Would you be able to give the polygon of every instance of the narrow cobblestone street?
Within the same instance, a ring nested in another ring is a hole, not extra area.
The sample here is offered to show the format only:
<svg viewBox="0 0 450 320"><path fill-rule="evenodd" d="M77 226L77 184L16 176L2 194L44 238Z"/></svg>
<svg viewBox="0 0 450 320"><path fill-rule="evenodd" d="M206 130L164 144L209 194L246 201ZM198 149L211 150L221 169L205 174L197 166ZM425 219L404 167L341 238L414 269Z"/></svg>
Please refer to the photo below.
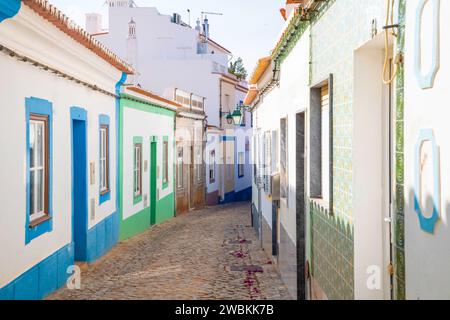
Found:
<svg viewBox="0 0 450 320"><path fill-rule="evenodd" d="M249 203L239 203L191 212L154 227L142 234L121 243L108 254L81 273L81 290L71 290L64 288L48 298L50 299L162 299L221 299L238 300L291 299L288 292L266 253L261 249L256 234L251 226Z"/></svg>

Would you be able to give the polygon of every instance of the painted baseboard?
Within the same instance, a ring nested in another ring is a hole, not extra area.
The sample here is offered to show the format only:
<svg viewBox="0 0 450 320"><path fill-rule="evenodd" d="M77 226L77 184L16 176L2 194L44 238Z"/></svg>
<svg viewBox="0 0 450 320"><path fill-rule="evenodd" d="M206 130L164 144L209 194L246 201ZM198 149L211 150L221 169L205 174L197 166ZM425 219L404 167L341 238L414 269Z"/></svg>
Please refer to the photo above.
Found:
<svg viewBox="0 0 450 320"><path fill-rule="evenodd" d="M39 300L43 299L50 294L65 285L69 275L67 272L67 267L74 265L74 244L72 243L65 246L25 272L20 276L4 287L0 289L0 300Z"/></svg>
<svg viewBox="0 0 450 320"><path fill-rule="evenodd" d="M250 187L243 190L237 192L233 191L226 193L224 199L220 200L220 204L226 204L235 202L250 201L252 198L252 187Z"/></svg>
<svg viewBox="0 0 450 320"><path fill-rule="evenodd" d="M87 262L92 263L105 254L118 242L119 238L119 215L117 212L112 214L100 222L88 231L87 240Z"/></svg>

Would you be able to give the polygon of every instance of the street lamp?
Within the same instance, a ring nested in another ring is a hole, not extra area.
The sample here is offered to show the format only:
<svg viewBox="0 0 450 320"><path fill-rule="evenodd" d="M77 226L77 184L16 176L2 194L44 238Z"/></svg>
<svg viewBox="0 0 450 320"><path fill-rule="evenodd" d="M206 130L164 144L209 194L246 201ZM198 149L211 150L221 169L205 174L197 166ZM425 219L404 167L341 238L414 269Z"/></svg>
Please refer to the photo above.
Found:
<svg viewBox="0 0 450 320"><path fill-rule="evenodd" d="M245 112L245 108L247 108L247 106L243 105L242 100L236 107L236 109L231 114L230 111L226 117L226 119L228 124L233 124L236 126L240 126L242 123L243 116L243 112Z"/></svg>

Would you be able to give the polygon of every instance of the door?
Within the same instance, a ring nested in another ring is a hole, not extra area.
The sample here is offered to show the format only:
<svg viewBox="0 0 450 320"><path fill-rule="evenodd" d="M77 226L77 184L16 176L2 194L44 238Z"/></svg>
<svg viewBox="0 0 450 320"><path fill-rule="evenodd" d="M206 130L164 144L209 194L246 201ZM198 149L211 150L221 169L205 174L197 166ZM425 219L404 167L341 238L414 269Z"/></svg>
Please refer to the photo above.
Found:
<svg viewBox="0 0 450 320"><path fill-rule="evenodd" d="M88 219L88 206L87 193L88 189L87 156L87 143L86 120L82 120L80 114L76 119L72 118L72 167L73 171L72 182L73 198L72 196L73 220L73 236L75 255L75 261L87 261L87 241Z"/></svg>
<svg viewBox="0 0 450 320"><path fill-rule="evenodd" d="M153 140L150 145L150 201L150 225L156 224L156 212L157 190L157 143Z"/></svg>
<svg viewBox="0 0 450 320"><path fill-rule="evenodd" d="M297 113L296 120L296 182L296 231L297 237L296 241L297 255L297 300L306 300L307 285L305 276L306 264L306 182L306 147L305 138L306 117L305 112Z"/></svg>
<svg viewBox="0 0 450 320"><path fill-rule="evenodd" d="M190 193L189 195L190 177L189 173L190 167L189 160L189 156L186 151L188 149L185 142L180 141L176 143L177 152L176 187L176 214L179 215L189 211Z"/></svg>

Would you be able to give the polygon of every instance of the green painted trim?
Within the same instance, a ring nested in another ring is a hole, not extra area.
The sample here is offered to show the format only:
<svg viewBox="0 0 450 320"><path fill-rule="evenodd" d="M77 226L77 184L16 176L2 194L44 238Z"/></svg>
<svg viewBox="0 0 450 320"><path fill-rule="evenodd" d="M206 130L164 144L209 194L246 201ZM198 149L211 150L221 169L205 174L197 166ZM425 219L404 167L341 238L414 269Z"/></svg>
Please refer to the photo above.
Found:
<svg viewBox="0 0 450 320"><path fill-rule="evenodd" d="M172 218L175 216L175 195L176 194L172 193L157 201L156 206L156 224L159 224Z"/></svg>
<svg viewBox="0 0 450 320"><path fill-rule="evenodd" d="M328 0L320 3L316 11L310 13L305 16L302 16L302 11L299 11L289 24L279 43L275 49L272 54L272 58L278 66L281 65L301 38L306 30L313 24L333 5L336 0Z"/></svg>
<svg viewBox="0 0 450 320"><path fill-rule="evenodd" d="M132 149L133 155L133 169L135 169L134 166L136 162L134 148L137 144L141 144L142 149L141 152L141 156L142 158L143 144L143 138L138 136L134 136L136 137L133 137L133 151ZM137 196L134 195L134 191L136 184L136 180L133 171L133 204L135 205L141 202L142 202L142 189L141 191L141 195ZM142 170L142 163L141 165L141 173L143 177ZM141 184L142 186L142 182L141 180Z"/></svg>
<svg viewBox="0 0 450 320"><path fill-rule="evenodd" d="M134 100L137 99L130 95L126 94L122 94L120 102L121 107L125 107L142 111L155 114L167 116L175 119L176 111L171 110L166 108L149 102L138 101Z"/></svg>
<svg viewBox="0 0 450 320"><path fill-rule="evenodd" d="M406 300L405 263L405 203L404 180L404 66L399 66L396 82L396 101L395 154L396 161L395 170L396 177L395 182L396 187L394 221L394 264L395 268L394 281L394 300ZM397 42L397 51L405 53L405 28L406 0L400 0L398 5L399 27Z"/></svg>
<svg viewBox="0 0 450 320"><path fill-rule="evenodd" d="M120 236L120 240L122 241L132 237L145 231L150 227L150 207L148 207L130 217L126 219L121 221Z"/></svg>
<svg viewBox="0 0 450 320"><path fill-rule="evenodd" d="M156 209L157 197L157 142L158 138L155 136L153 136L149 139L151 140L150 145L150 181L149 179L150 187L150 221L151 225L156 224L157 208Z"/></svg>
<svg viewBox="0 0 450 320"><path fill-rule="evenodd" d="M169 165L169 138L168 136L164 136L163 139L163 146L162 157L163 155L162 164L162 189L164 190L168 188L169 184L169 176L165 177L165 172L164 168L167 163L167 168ZM164 142L167 142L168 144L168 152L167 157L168 158L164 159Z"/></svg>

